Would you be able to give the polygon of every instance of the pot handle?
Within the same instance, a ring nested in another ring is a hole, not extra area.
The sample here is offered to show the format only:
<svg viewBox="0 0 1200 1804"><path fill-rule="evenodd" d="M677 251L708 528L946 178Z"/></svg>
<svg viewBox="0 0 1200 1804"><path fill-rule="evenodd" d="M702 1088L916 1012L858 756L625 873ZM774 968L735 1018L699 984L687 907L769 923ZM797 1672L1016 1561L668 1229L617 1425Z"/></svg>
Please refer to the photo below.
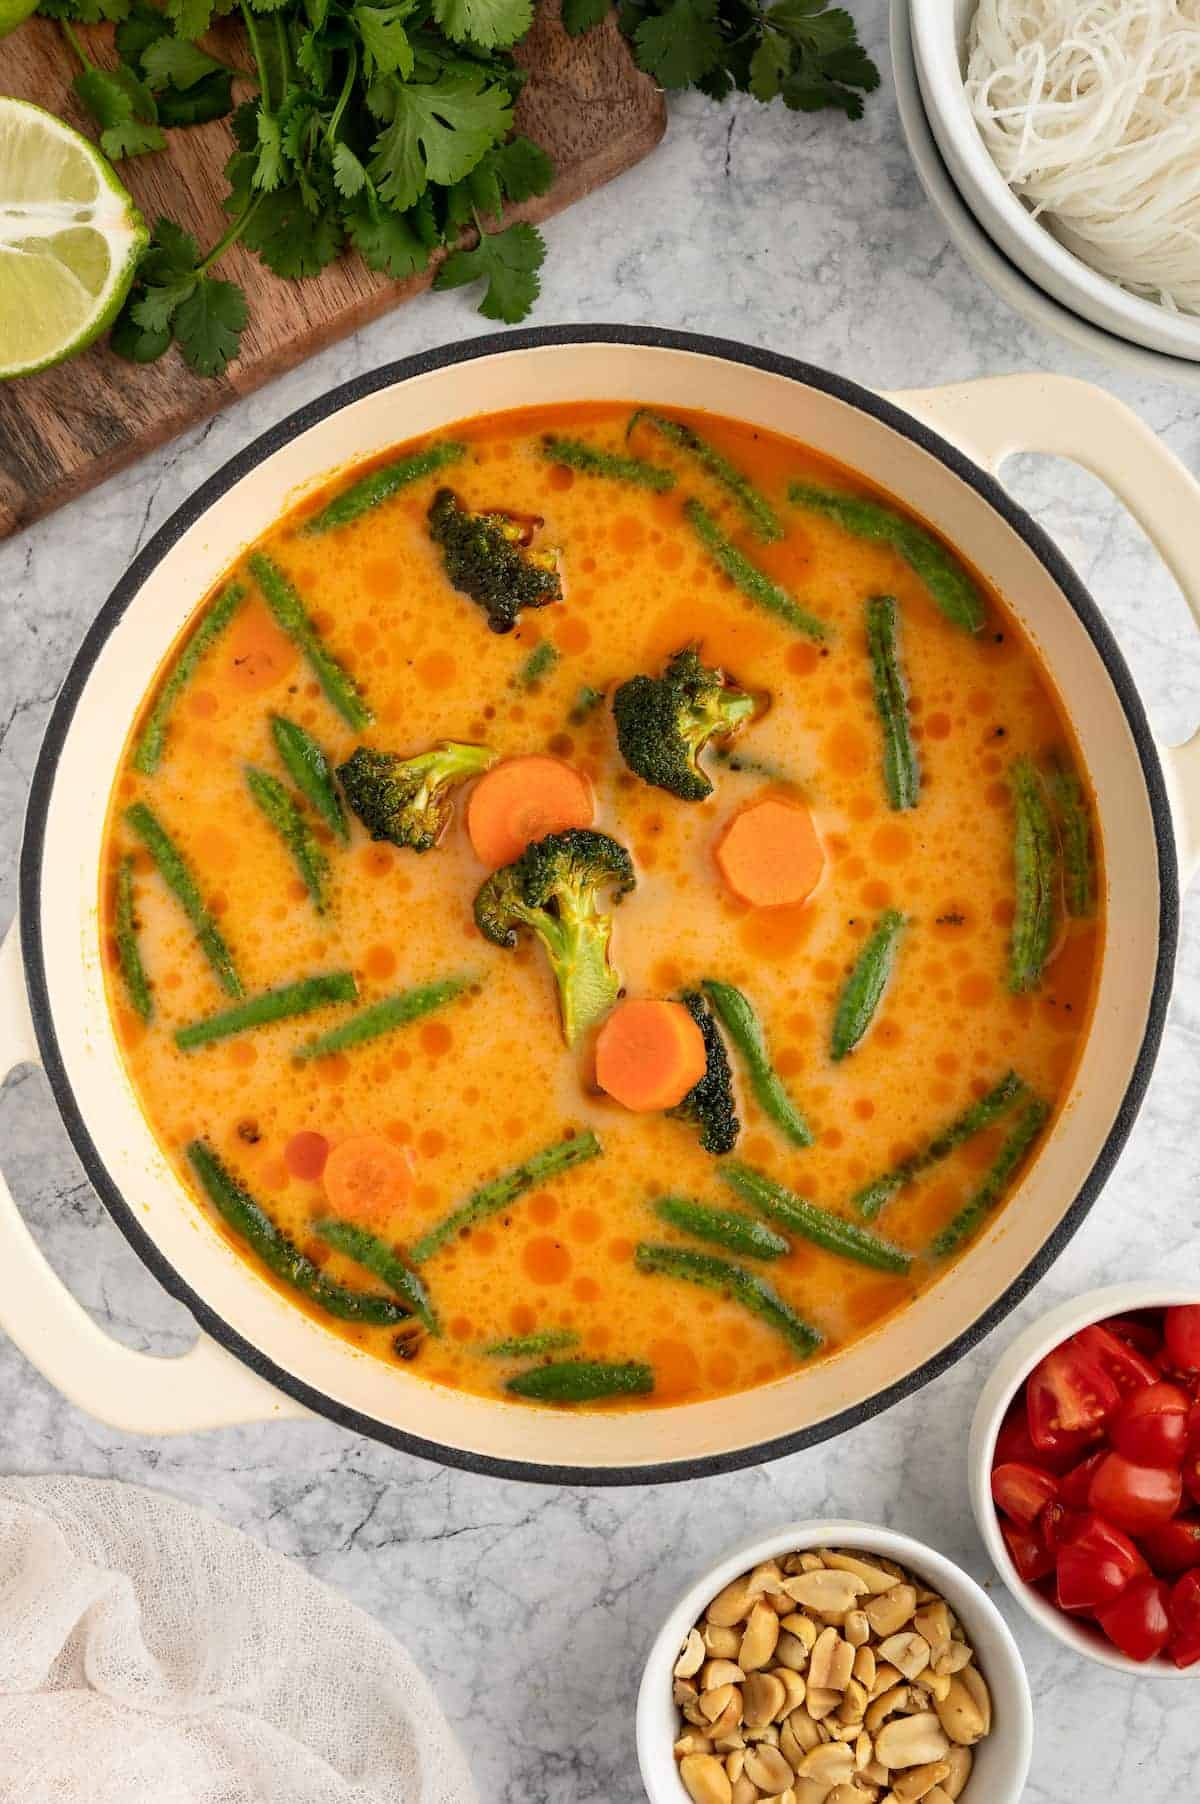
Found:
<svg viewBox="0 0 1200 1804"><path fill-rule="evenodd" d="M308 1411L249 1370L203 1333L182 1357L158 1357L127 1347L106 1334L63 1285L28 1230L0 1174L0 1326L33 1366L75 1405L111 1427L136 1435L163 1435L308 1415ZM15 924L0 947L0 1079L23 1064L39 1064L37 1041L27 1005L18 935Z"/></svg>
<svg viewBox="0 0 1200 1804"><path fill-rule="evenodd" d="M1078 379L1052 374L1019 374L924 390L897 392L886 397L924 422L994 473L1009 455L1026 450L1062 456L1095 474L1138 521L1176 580L1194 618L1200 625L1200 483L1134 412L1100 387ZM1159 746L1176 826L1182 880L1186 883L1200 866L1200 731L1178 747Z"/></svg>

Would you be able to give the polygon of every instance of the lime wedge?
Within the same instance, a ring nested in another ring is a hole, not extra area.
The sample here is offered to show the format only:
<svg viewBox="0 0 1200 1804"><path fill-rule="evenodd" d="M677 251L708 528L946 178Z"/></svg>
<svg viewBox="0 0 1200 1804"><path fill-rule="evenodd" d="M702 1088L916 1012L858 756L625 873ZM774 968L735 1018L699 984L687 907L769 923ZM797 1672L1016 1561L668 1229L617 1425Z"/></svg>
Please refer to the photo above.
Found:
<svg viewBox="0 0 1200 1804"><path fill-rule="evenodd" d="M28 374L64 360L90 343L112 323L131 284L137 261L149 238L142 218L108 162L87 139L50 114L27 102L0 96L0 379Z"/></svg>

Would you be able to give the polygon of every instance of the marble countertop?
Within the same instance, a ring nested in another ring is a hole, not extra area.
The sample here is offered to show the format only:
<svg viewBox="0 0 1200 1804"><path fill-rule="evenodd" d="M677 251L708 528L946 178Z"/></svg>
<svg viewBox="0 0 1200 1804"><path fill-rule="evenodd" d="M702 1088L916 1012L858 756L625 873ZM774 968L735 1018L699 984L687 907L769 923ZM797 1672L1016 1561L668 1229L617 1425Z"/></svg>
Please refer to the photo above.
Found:
<svg viewBox="0 0 1200 1804"><path fill-rule="evenodd" d="M146 1483L208 1507L338 1587L393 1629L427 1671L468 1751L486 1804L632 1804L640 1798L631 1713L643 1650L675 1593L732 1540L805 1515L861 1515L925 1537L986 1582L993 1576L969 1515L964 1468L965 1431L985 1373L1019 1328L1057 1301L1108 1280L1200 1268L1200 1058L1200 925L1194 905L1185 911L1176 994L1156 1074L1138 1124L1100 1203L1035 1293L969 1357L913 1398L832 1443L759 1469L689 1485L588 1492L477 1478L415 1461L322 1423L297 1423L136 1444L77 1413L0 1337L0 1470L80 1472ZM762 108L747 97L720 108L692 96L673 106L667 141L645 164L548 226L550 250L536 323L623 321L688 327L790 352L884 390L1029 369L1059 370L1102 383L1126 400L1193 469L1200 468L1200 397L1109 371L1017 319L962 262L915 180L899 130L888 71L885 0L857 0L854 11L885 78L861 125ZM339 382L389 359L486 329L464 294L424 297L333 348L0 549L0 924L12 918L21 813L45 715L84 629L133 555L175 506L252 436ZM1028 1804L1078 1804L1105 1795L1190 1796L1200 1758L1200 1718L1175 1685L1128 1679L1074 1659L999 1594L1031 1672L1038 1719ZM1180 740L1197 724L1195 632L1175 587L1138 530L1094 479L1053 460L1025 458L1008 465L1005 480L1057 540L1107 612L1163 738ZM75 1294L117 1338L165 1353L185 1347L193 1331L113 1228L73 1156L41 1076L22 1072L0 1094L0 1142L6 1174L36 1236Z"/></svg>

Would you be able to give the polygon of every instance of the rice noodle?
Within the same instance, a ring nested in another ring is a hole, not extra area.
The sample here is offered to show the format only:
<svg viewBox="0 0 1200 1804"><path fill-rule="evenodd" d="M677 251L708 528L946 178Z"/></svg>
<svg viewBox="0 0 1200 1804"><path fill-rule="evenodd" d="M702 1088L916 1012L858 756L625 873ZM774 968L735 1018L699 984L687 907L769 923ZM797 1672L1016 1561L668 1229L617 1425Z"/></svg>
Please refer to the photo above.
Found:
<svg viewBox="0 0 1200 1804"><path fill-rule="evenodd" d="M970 31L966 87L968 101L986 146L1006 181L1074 255L1117 283L1172 310L1200 314L1200 0L999 0L980 0Z"/></svg>

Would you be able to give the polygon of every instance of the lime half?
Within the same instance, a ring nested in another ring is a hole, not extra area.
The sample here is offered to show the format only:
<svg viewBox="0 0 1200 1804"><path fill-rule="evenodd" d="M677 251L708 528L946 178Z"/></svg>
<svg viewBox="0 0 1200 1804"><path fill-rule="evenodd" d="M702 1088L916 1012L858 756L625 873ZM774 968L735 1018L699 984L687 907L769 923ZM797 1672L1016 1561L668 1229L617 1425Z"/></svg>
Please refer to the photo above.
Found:
<svg viewBox="0 0 1200 1804"><path fill-rule="evenodd" d="M142 218L108 162L87 139L50 114L27 102L0 96L0 379L28 374L64 360L91 343L112 322L130 286L148 236Z"/></svg>

